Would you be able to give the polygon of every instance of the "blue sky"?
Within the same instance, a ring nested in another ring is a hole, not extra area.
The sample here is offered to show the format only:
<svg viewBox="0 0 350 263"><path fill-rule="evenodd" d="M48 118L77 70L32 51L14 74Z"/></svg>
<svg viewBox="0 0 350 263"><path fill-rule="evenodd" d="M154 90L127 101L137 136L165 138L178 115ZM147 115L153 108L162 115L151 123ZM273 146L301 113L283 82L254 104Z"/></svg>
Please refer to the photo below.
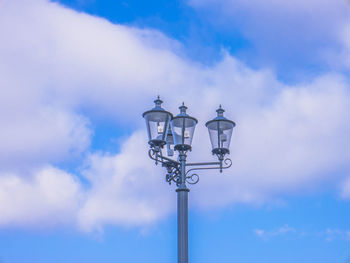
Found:
<svg viewBox="0 0 350 263"><path fill-rule="evenodd" d="M247 3L243 0L133 1L82 0L70 1L4 1L0 4L0 77L0 149L0 262L136 262L169 263L176 262L176 204L175 187L165 184L163 168L155 166L147 156L147 143L142 112L152 107L154 96L161 94L165 108L175 113L183 100L189 108L189 113L199 119L189 159L195 161L212 160L205 122L215 116L215 109L222 103L227 116L237 122L231 145L232 168L222 174L203 172L199 183L190 189L190 262L214 262L266 263L279 262L323 262L346 263L350 261L350 85L349 81L350 57L350 6L343 0L310 0L306 1L254 0Z"/></svg>

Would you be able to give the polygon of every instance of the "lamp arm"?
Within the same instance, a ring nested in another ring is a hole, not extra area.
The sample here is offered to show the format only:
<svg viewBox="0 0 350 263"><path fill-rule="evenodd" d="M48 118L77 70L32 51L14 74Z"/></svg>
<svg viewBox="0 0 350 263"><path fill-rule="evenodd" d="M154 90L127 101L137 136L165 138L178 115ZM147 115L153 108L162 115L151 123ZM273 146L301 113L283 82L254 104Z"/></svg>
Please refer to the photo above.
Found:
<svg viewBox="0 0 350 263"><path fill-rule="evenodd" d="M201 166L216 165L220 165L220 162L202 162L200 163L186 163L186 166Z"/></svg>
<svg viewBox="0 0 350 263"><path fill-rule="evenodd" d="M192 171L197 170L205 170L216 169L220 169L220 172L222 172L222 169L227 169L231 167L232 165L232 160L228 158L227 158L222 162L214 162L196 163L190 163L186 165L189 166L201 166L218 165L215 167L198 167L192 168L188 170L187 169L186 176ZM224 162L224 167L223 165Z"/></svg>

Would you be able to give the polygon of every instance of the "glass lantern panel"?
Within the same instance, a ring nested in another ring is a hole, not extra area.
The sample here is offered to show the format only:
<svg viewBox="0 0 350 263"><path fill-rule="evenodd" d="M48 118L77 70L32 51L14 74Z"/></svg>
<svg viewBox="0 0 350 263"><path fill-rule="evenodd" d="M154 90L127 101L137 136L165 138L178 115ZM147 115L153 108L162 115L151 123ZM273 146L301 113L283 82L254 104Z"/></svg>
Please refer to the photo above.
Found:
<svg viewBox="0 0 350 263"><path fill-rule="evenodd" d="M171 128L170 124L171 126L170 122L169 124L168 130L167 132L166 141L168 145L174 145L174 141L173 134Z"/></svg>
<svg viewBox="0 0 350 263"><path fill-rule="evenodd" d="M170 117L169 113L165 112L158 112L154 111L156 112L150 112L146 114L145 118L148 131L149 140L158 140L165 141L166 136L169 123Z"/></svg>
<svg viewBox="0 0 350 263"><path fill-rule="evenodd" d="M179 117L172 120L172 128L174 140L175 145L184 144L191 145L196 124L196 122L194 119L185 117Z"/></svg>
<svg viewBox="0 0 350 263"><path fill-rule="evenodd" d="M209 122L208 129L212 146L213 149L218 148L224 148L229 149L229 147L232 135L233 128L233 124L231 122L222 120L220 121L214 121L210 123Z"/></svg>
<svg viewBox="0 0 350 263"><path fill-rule="evenodd" d="M211 143L212 145L212 149L218 148L219 144L218 146L218 134L217 130L212 129L208 129Z"/></svg>

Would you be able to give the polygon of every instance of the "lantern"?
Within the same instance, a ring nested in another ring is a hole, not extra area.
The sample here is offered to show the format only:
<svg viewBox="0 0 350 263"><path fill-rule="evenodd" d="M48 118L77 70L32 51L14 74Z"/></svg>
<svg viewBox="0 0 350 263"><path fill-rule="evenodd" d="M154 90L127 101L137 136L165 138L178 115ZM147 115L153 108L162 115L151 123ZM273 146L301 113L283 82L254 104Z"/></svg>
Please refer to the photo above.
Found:
<svg viewBox="0 0 350 263"><path fill-rule="evenodd" d="M158 97L154 102L156 106L152 109L143 113L143 117L145 118L147 129L150 147L162 147L166 144L166 140L168 132L169 125L172 115L170 112L164 110L160 105L164 102Z"/></svg>
<svg viewBox="0 0 350 263"><path fill-rule="evenodd" d="M186 113L187 107L183 104L179 107L180 111L180 114L179 114L172 119L171 124L171 128L173 133L173 137L175 146L175 150L185 151L190 150L191 150L191 146L195 127L198 122L195 118L190 116Z"/></svg>
<svg viewBox="0 0 350 263"><path fill-rule="evenodd" d="M207 122L206 126L208 129L211 142L212 146L212 153L217 155L222 158L224 155L229 153L229 148L233 129L236 125L234 121L229 120L223 116L224 110L221 105L217 111L217 117L212 120Z"/></svg>

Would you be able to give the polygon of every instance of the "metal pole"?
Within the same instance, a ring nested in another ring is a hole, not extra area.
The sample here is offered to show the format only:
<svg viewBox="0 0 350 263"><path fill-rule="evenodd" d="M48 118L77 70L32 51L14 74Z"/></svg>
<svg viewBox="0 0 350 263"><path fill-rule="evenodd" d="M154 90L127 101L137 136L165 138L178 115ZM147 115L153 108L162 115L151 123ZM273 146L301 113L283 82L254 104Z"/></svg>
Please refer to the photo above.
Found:
<svg viewBox="0 0 350 263"><path fill-rule="evenodd" d="M178 216L177 214L178 228L178 263L188 263L188 194L189 190L186 186L185 169L186 157L186 153L183 151L181 151L179 156L181 173L181 183L176 190L177 194L177 210Z"/></svg>

